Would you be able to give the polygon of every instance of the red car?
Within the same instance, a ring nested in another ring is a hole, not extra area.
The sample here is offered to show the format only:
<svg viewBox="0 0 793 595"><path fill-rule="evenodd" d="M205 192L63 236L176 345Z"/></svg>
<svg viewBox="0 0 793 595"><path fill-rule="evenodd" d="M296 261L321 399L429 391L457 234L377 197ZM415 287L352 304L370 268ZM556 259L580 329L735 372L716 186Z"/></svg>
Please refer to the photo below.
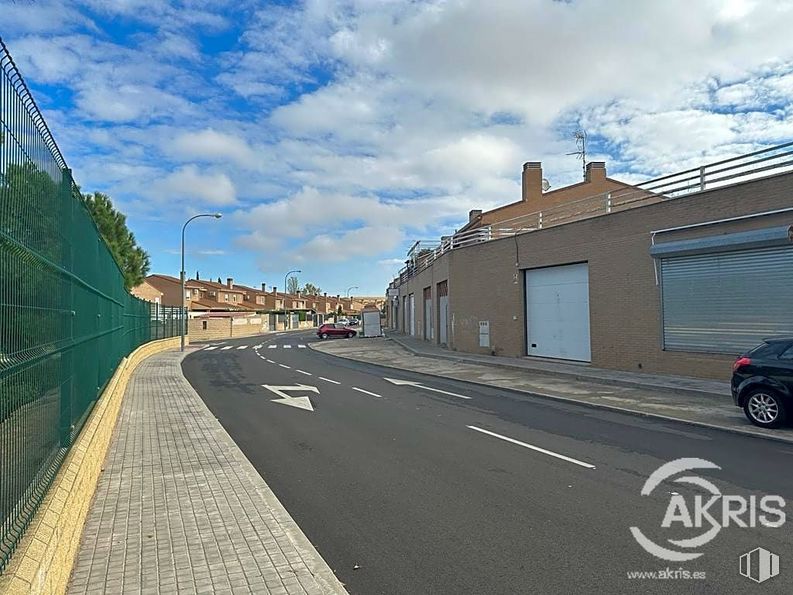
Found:
<svg viewBox="0 0 793 595"><path fill-rule="evenodd" d="M334 324L330 323L328 324L324 324L319 327L317 331L317 336L322 339L326 339L330 337L343 337L350 338L354 337L357 333L356 331L341 324Z"/></svg>

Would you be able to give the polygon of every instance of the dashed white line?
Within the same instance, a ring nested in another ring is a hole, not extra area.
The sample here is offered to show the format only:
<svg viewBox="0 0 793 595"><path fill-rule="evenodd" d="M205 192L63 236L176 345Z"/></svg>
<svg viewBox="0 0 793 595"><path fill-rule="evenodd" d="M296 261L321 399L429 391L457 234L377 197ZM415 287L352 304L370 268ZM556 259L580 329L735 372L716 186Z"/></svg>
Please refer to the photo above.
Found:
<svg viewBox="0 0 793 595"><path fill-rule="evenodd" d="M284 344L283 347L285 349L289 349L293 346L290 344Z"/></svg>
<svg viewBox="0 0 793 595"><path fill-rule="evenodd" d="M283 364L277 364L281 367L287 369L291 369L291 367L287 365Z"/></svg>
<svg viewBox="0 0 793 595"><path fill-rule="evenodd" d="M369 391L356 387L352 387L353 390L375 397L380 398L382 398L382 396L378 394Z"/></svg>
<svg viewBox="0 0 793 595"><path fill-rule="evenodd" d="M273 360L267 359L266 360L267 362L272 364L276 363Z"/></svg>
<svg viewBox="0 0 793 595"><path fill-rule="evenodd" d="M481 433L486 434L517 445L575 464L590 469L595 469L595 466L585 462L557 453L505 436L475 426L467 425L468 428Z"/></svg>
<svg viewBox="0 0 793 595"><path fill-rule="evenodd" d="M224 346L226 347L222 347L221 350L229 350L233 348L232 346Z"/></svg>
<svg viewBox="0 0 793 595"><path fill-rule="evenodd" d="M269 344L268 347L268 349L276 349L277 347L277 345L273 344Z"/></svg>
<svg viewBox="0 0 793 595"><path fill-rule="evenodd" d="M218 349L218 346L209 346L204 349L205 351L209 351L213 350Z"/></svg>
<svg viewBox="0 0 793 595"><path fill-rule="evenodd" d="M248 348L248 345L243 345L236 348L239 350L243 350Z"/></svg>
<svg viewBox="0 0 793 595"><path fill-rule="evenodd" d="M318 377L319 379L333 384L340 385L341 383L337 381L323 377Z"/></svg>
<svg viewBox="0 0 793 595"><path fill-rule="evenodd" d="M307 348L306 347L306 345L302 344L300 344L299 343L298 348L303 349Z"/></svg>
<svg viewBox="0 0 793 595"><path fill-rule="evenodd" d="M297 372L308 376L312 376L314 375L308 372L297 369L296 370Z"/></svg>

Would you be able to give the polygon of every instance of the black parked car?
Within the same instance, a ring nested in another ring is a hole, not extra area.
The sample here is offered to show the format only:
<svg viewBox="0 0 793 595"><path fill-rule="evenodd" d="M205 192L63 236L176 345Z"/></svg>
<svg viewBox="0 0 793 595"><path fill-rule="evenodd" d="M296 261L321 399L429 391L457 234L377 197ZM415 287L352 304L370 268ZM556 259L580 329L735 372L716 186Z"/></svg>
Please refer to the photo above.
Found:
<svg viewBox="0 0 793 595"><path fill-rule="evenodd" d="M738 358L733 366L732 393L735 404L743 409L748 419L756 425L763 427L776 427L793 418L793 338L766 339L761 345Z"/></svg>

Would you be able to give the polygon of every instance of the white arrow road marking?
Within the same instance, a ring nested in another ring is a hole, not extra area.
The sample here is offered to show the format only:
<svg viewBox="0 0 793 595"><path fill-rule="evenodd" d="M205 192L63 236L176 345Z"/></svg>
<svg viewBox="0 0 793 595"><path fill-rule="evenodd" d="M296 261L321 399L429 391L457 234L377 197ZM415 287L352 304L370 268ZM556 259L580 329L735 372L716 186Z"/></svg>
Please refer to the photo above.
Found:
<svg viewBox="0 0 793 595"><path fill-rule="evenodd" d="M289 349L293 346L290 344L286 344L282 346L284 347L282 348L287 349Z"/></svg>
<svg viewBox="0 0 793 595"><path fill-rule="evenodd" d="M300 344L299 343L298 348L303 349L307 348L306 347L306 345L302 344Z"/></svg>
<svg viewBox="0 0 793 595"><path fill-rule="evenodd" d="M426 386L418 382L403 380L388 378L383 379L387 381L398 386L412 386L439 393L464 399L471 399L472 397L462 395Z"/></svg>
<svg viewBox="0 0 793 595"><path fill-rule="evenodd" d="M248 348L248 345L243 345L236 348L239 350L243 350Z"/></svg>
<svg viewBox="0 0 793 595"><path fill-rule="evenodd" d="M221 350L228 350L232 349L232 346L224 346L226 347L222 347Z"/></svg>
<svg viewBox="0 0 793 595"><path fill-rule="evenodd" d="M382 398L382 396L378 394L359 388L355 387L352 387L353 390L379 398Z"/></svg>
<svg viewBox="0 0 793 595"><path fill-rule="evenodd" d="M204 349L205 351L209 351L213 350L218 349L218 346L209 346Z"/></svg>
<svg viewBox="0 0 793 595"><path fill-rule="evenodd" d="M318 377L319 379L333 384L340 385L341 383L337 381L322 377Z"/></svg>
<svg viewBox="0 0 793 595"><path fill-rule="evenodd" d="M276 349L277 347L277 345L273 344L269 344L268 347L268 349Z"/></svg>
<svg viewBox="0 0 793 595"><path fill-rule="evenodd" d="M314 411L313 406L308 396L292 397L288 395L288 391L302 391L313 392L319 395L319 389L314 386L303 385L287 386L280 386L262 385L263 387L279 396L279 399L272 399L272 402L283 404L310 411Z"/></svg>
<svg viewBox="0 0 793 595"><path fill-rule="evenodd" d="M593 469L597 468L594 465L557 453L502 435L474 426L468 425L467 427L478 432L489 435L514 444L533 450L586 468Z"/></svg>

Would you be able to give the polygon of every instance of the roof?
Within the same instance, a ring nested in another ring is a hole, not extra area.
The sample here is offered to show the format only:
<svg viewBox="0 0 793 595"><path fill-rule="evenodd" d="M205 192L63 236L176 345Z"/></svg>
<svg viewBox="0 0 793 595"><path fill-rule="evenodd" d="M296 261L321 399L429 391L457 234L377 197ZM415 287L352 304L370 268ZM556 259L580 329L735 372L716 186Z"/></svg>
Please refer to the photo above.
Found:
<svg viewBox="0 0 793 595"><path fill-rule="evenodd" d="M191 278L190 282L196 284L200 287L203 287L230 292L239 293L244 293L244 291L239 289L235 286L231 288L224 284L211 281L199 280L192 280Z"/></svg>
<svg viewBox="0 0 793 595"><path fill-rule="evenodd" d="M181 283L180 279L172 276L161 274L153 274L146 277L146 281L150 284L156 287L152 282L163 282L177 284ZM194 281L189 279L185 281L185 286L189 288L198 288L201 286L195 285Z"/></svg>

